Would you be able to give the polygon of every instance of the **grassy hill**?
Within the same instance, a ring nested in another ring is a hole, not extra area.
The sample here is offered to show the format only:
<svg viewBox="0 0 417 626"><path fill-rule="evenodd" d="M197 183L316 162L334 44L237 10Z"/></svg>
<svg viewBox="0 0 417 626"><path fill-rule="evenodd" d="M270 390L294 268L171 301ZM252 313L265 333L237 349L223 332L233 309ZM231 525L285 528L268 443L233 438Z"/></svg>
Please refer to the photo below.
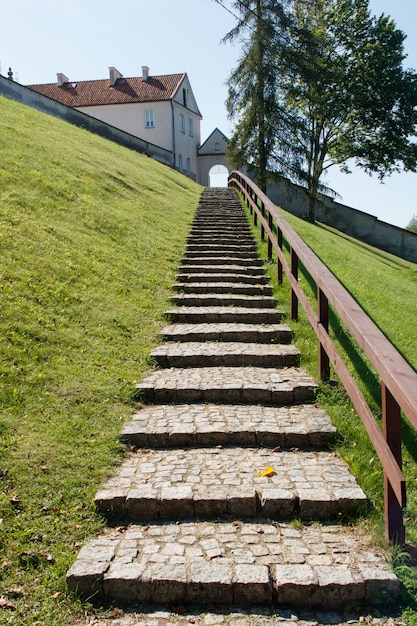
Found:
<svg viewBox="0 0 417 626"><path fill-rule="evenodd" d="M66 624L78 609L65 594L65 573L86 536L92 535L102 523L92 504L95 491L122 456L117 440L123 422L132 412L131 395L136 381L151 367L146 358L163 324L163 314L202 187L153 160L9 100L0 97L0 357L0 594L9 606L0 609L0 624Z"/></svg>
<svg viewBox="0 0 417 626"><path fill-rule="evenodd" d="M417 265L370 246L322 224L312 224L281 210L284 217L336 276L413 368L417 371L416 339L417 335ZM344 390L337 385L320 385L318 400L330 415L338 430L337 450L347 460L368 497L370 504L367 519L362 521L374 534L376 541L384 538L383 471L365 430ZM354 341L330 311L330 331L333 339L377 419L381 419L381 393L379 379ZM408 541L417 546L417 432L405 418L403 424L403 470L406 478L408 504L404 516ZM417 550L410 545L413 558L400 551L395 553L396 570L403 583L403 597L402 618L410 624L417 625ZM302 364L313 376L317 376L317 338L300 306L299 322L290 322L294 332L294 342L302 353ZM282 308L289 315L290 298L288 282L285 278L282 286L277 285L276 264L271 264L268 269ZM299 279L312 303L316 300L316 294L310 278L301 267ZM260 242L261 255L267 257L266 244ZM259 229L254 229L254 233L259 239Z"/></svg>
<svg viewBox="0 0 417 626"><path fill-rule="evenodd" d="M73 624L84 608L65 592L65 573L85 539L95 534L103 522L93 508L94 493L123 457L118 438L123 422L132 414L134 383L153 367L146 356L157 342L166 304L202 188L158 162L13 102L0 97L0 407L0 624L51 626ZM366 246L322 226L314 226L285 213L289 221L358 300L417 370L416 336L417 266ZM379 465L345 396L336 388L322 389L320 398L341 432L339 449L352 465L375 508L371 523L377 527L381 520L382 480ZM303 319L293 326L306 368L316 375L316 340ZM405 585L404 616L417 625L417 578L415 569L400 565ZM375 377L347 342L343 348L364 382L364 390L378 413ZM411 429L407 434L406 468L410 484L417 483L417 445ZM415 541L417 537L417 490L411 488L408 526ZM287 286L276 288L283 309L287 302Z"/></svg>

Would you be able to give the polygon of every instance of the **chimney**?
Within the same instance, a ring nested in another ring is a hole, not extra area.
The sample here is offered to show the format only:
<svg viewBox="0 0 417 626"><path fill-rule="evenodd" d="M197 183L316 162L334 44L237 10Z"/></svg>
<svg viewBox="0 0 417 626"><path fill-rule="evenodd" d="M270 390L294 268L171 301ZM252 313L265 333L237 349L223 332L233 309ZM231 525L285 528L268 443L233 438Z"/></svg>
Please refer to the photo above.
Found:
<svg viewBox="0 0 417 626"><path fill-rule="evenodd" d="M69 80L67 76L62 73L57 73L57 83L59 87L65 86L64 85L64 84L69 82Z"/></svg>
<svg viewBox="0 0 417 626"><path fill-rule="evenodd" d="M142 66L142 79L145 83L148 80L149 76L149 67L147 66Z"/></svg>
<svg viewBox="0 0 417 626"><path fill-rule="evenodd" d="M114 86L116 84L117 80L123 77L123 75L114 67L109 67L110 81L110 86Z"/></svg>

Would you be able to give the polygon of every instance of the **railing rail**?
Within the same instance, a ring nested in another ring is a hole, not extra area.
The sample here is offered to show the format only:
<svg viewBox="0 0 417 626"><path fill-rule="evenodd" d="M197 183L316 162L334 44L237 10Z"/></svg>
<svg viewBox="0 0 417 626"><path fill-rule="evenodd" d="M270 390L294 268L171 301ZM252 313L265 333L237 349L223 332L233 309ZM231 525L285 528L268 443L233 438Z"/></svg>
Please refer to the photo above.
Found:
<svg viewBox="0 0 417 626"><path fill-rule="evenodd" d="M260 189L246 176L234 170L229 177L229 185L241 191L254 218L255 226L260 222L261 238L268 240L268 256L272 258L273 249L277 256L278 281L282 282L283 270L288 278L291 291L290 314L292 319L298 319L298 308L300 303L319 339L319 376L325 380L329 378L331 365L339 377L366 429L384 470L385 527L387 536L391 541L402 544L406 541L403 519L403 509L406 504L406 490L405 479L402 472L401 436L401 409L412 424L417 429L417 375L405 360L337 279L283 218L276 207ZM381 381L382 432L364 397L338 351L329 334L329 305L334 310L376 371ZM317 313L298 281L299 262L303 265L316 284L317 294ZM290 247L290 263L283 252L283 237Z"/></svg>

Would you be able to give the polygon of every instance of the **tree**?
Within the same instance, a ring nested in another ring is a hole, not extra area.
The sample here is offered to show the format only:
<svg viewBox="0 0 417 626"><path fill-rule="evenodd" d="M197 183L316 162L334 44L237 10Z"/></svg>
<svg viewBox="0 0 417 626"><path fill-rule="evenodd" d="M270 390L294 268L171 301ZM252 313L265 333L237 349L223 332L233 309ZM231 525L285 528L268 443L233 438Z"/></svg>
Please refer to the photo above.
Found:
<svg viewBox="0 0 417 626"><path fill-rule="evenodd" d="M254 3L238 2L245 19L252 19L257 27L249 33L244 54L229 83L229 113L238 110L239 118L231 143L231 150L238 153L242 162L252 156L254 165L282 174L306 187L309 197L308 218L314 220L316 202L321 192L330 191L323 182L323 174L335 164L348 173L351 160L370 174L375 174L381 179L395 171L417 170L417 144L413 141L417 130L417 74L403 68L405 34L397 29L392 19L384 15L377 17L370 15L369 0L287 0L285 17L281 6L281 19L274 21L272 7L278 3L258 0ZM267 139L264 143L266 157L258 158L259 152L253 152L255 136L260 130L255 111L261 111L266 118ZM275 34L269 29L262 56L255 62L251 56L260 35L267 24L275 28ZM269 90L250 90L248 86L263 77L259 64L263 58ZM256 5L257 10L248 15L248 4Z"/></svg>
<svg viewBox="0 0 417 626"><path fill-rule="evenodd" d="M255 170L255 181L262 190L266 192L267 172L270 166L269 159L274 147L280 109L276 95L280 76L276 70L279 53L277 42L279 35L286 27L286 18L282 2L271 0L246 0L246 2L234 2L234 6L240 17L237 26L225 36L224 41L232 41L239 37L246 36L241 57L236 68L229 78L228 98L226 103L229 117L236 120L235 131L228 144L228 158L235 167L249 166Z"/></svg>
<svg viewBox="0 0 417 626"><path fill-rule="evenodd" d="M406 230L416 233L417 233L417 215L414 214L409 223L406 227Z"/></svg>
<svg viewBox="0 0 417 626"><path fill-rule="evenodd" d="M402 64L405 57L403 49L404 35L390 18L382 15L378 18L370 15L368 0L294 0L292 14L293 18L292 39L294 47L305 50L305 64L287 73L287 80L284 86L284 99L287 109L301 121L292 134L298 161L300 149L303 156L296 178L307 187L309 195L308 217L314 221L315 205L320 191L325 188L321 183L324 172L336 163L343 171L348 172L348 161L352 160L369 174L377 174L380 180L395 171L417 169L417 146L413 141L417 128L417 76L414 71L403 69Z"/></svg>

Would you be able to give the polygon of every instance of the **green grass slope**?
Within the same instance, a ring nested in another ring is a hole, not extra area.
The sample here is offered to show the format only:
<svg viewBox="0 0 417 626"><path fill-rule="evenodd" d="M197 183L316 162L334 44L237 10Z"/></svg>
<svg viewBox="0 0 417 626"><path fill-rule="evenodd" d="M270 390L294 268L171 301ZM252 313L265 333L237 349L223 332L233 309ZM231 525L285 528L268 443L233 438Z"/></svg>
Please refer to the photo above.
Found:
<svg viewBox="0 0 417 626"><path fill-rule="evenodd" d="M92 504L94 493L116 463L120 462L122 451L117 441L123 422L132 412L131 399L135 380L140 379L151 367L147 357L163 324L163 314L202 187L151 159L11 101L0 99L0 435L0 624L69 624L80 609L65 592L65 573L85 538L95 533L102 523Z"/></svg>
<svg viewBox="0 0 417 626"><path fill-rule="evenodd" d="M417 371L417 321L417 265L372 247L322 224L311 224L281 209L282 215L336 276L413 368ZM364 522L379 537L384 537L383 516L383 471L368 436L346 394L340 386L322 385L319 390L319 402L329 413L339 432L337 449L349 463L370 501L369 515ZM342 356L368 402L377 420L381 421L381 393L379 379L352 338L338 321L335 315L330 313L330 333ZM417 432L405 418L403 424L403 468L407 483L408 506L404 516L408 541L417 545ZM409 624L417 625L417 549L411 548L415 558L410 560L405 553L396 553L397 571L403 583L402 606L397 608ZM299 322L290 322L294 332L294 342L301 351L303 364L313 376L317 376L317 338L300 306ZM289 315L290 296L288 282L285 278L282 285L277 284L275 263L269 265L269 270L281 308ZM299 279L313 306L317 304L314 284L301 266ZM266 257L266 244L261 242L261 254Z"/></svg>

